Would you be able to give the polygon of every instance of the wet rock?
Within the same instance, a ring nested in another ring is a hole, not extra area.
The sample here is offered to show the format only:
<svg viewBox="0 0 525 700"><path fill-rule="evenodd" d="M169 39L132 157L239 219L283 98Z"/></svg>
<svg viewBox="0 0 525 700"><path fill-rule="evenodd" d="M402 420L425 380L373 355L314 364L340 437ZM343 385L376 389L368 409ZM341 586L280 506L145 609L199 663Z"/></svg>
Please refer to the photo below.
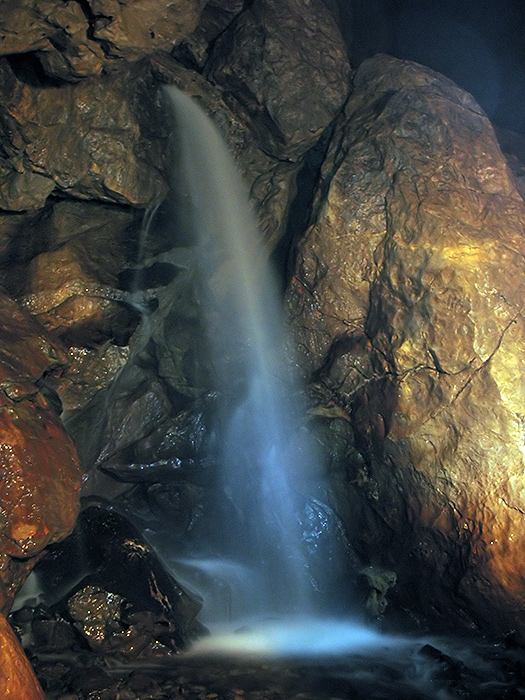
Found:
<svg viewBox="0 0 525 700"><path fill-rule="evenodd" d="M0 552L20 560L34 557L48 544L64 537L72 529L78 508L78 493L80 485L80 472L74 448L55 415L43 398L37 394L30 400L15 403L5 398L1 401L0 432L2 444L2 481L0 491L0 502L3 514L0 536ZM8 582L10 598L22 581Z"/></svg>
<svg viewBox="0 0 525 700"><path fill-rule="evenodd" d="M0 606L7 610L13 596L34 563L31 559L41 552L46 545L63 537L72 529L78 508L78 496L81 475L74 446L62 427L55 411L39 390L36 384L44 375L60 369L64 363L64 354L59 345L52 340L41 326L5 295L0 295L0 333L2 348L0 355L0 438L1 445L0 466L0 507L2 515L0 522Z"/></svg>
<svg viewBox="0 0 525 700"><path fill-rule="evenodd" d="M8 265L3 280L6 289L50 331L64 342L66 353L63 359L69 369L60 376L47 377L47 384L59 392L65 409L72 409L84 404L98 390L107 385L129 354L126 345L138 322L138 313L134 308L131 292L120 289L119 276L137 252L140 221L129 209L113 205L65 200L52 203L36 213L15 215L5 230L3 263Z"/></svg>
<svg viewBox="0 0 525 700"><path fill-rule="evenodd" d="M524 322L520 311L525 260L521 251L525 211L488 120L470 96L439 75L414 64L380 56L365 62L356 74L353 93L331 145L317 197L317 216L298 248L294 276L288 289L288 302L306 376L325 390L325 403L334 402L348 415L363 462L346 464L347 476L362 501L360 529L354 522L356 496L348 495L346 520L362 556L397 572L398 582L390 596L428 615L430 607L445 623L451 609L457 610L456 623L482 625L499 631L516 627L525 632L525 620L516 610L523 608L523 495L519 486L523 469L522 430Z"/></svg>
<svg viewBox="0 0 525 700"><path fill-rule="evenodd" d="M68 429L81 444L80 455L86 468L103 463L129 448L153 431L158 424L164 422L172 414L173 408L165 387L158 381L147 381L141 373L132 366L125 368L125 383L109 388L108 393L91 402L80 412L74 415L67 421ZM107 401L113 401L113 410L107 414ZM134 383L134 392L130 389Z"/></svg>
<svg viewBox="0 0 525 700"><path fill-rule="evenodd" d="M360 572L365 578L369 587L369 593L365 605L367 611L370 616L374 618L381 616L384 613L387 606L387 595L390 589L396 584L397 576L395 572L379 569L369 566L364 569Z"/></svg>
<svg viewBox="0 0 525 700"><path fill-rule="evenodd" d="M81 513L73 534L66 540L50 549L49 554L37 567L33 575L39 587L39 603L52 612L50 617L41 621L37 616L31 625L35 643L43 634L50 638L56 638L57 626L69 621L93 651L118 654L129 658L162 656L184 647L201 629L194 619L199 607L179 586L134 527L123 517L92 505ZM31 605L31 599L24 595L25 604Z"/></svg>
<svg viewBox="0 0 525 700"><path fill-rule="evenodd" d="M44 695L35 677L31 667L14 633L4 617L0 613L0 652L2 660L0 667L0 695L7 700L15 700L23 698L25 700L44 700Z"/></svg>
<svg viewBox="0 0 525 700"><path fill-rule="evenodd" d="M117 271L127 265L125 238L131 222L131 214L126 211L112 211L109 207L103 213L105 218L102 222L95 207L86 204L64 203L55 208L63 210L69 205L70 212L55 211L52 218L75 235L69 234L69 240L61 242L63 231L52 231L56 235L48 238L51 249L36 256L29 264L10 270L9 278L19 278L11 282L11 289L16 288L17 296L21 302L47 329L51 330L69 346L96 347L108 339L124 346L135 328L138 320L138 314L129 306L123 305L127 297L117 289ZM84 217L83 225L79 225L78 218ZM54 223L48 222L48 232Z"/></svg>
<svg viewBox="0 0 525 700"><path fill-rule="evenodd" d="M277 157L294 160L315 143L322 131L340 110L348 94L350 70L343 41L335 22L321 0L312 1L306 4L297 0L284 4L275 0L255 0L215 42L206 70L212 82L218 83L231 93L249 115L257 131L260 144L265 151ZM296 107L308 103L308 109Z"/></svg>
<svg viewBox="0 0 525 700"><path fill-rule="evenodd" d="M31 397L37 393L35 382L45 374L58 370L65 365L66 358L63 347L47 333L43 327L9 297L0 291L0 333L2 340L0 355L0 388L5 395L14 401Z"/></svg>
<svg viewBox="0 0 525 700"><path fill-rule="evenodd" d="M154 105L155 89L148 81L148 72L137 66L125 67L120 71L75 84L38 86L34 81L18 80L4 58L0 83L3 88L3 104L0 116L0 125L5 125L3 131L3 158L0 164L0 194L0 206L7 211L41 207L53 189L81 199L91 198L122 203L147 204L160 201L167 190L159 171L163 159L157 143L154 147L150 130L155 129L157 109Z"/></svg>
<svg viewBox="0 0 525 700"><path fill-rule="evenodd" d="M52 619L37 617L32 623L31 630L34 637L34 643L37 648L45 653L54 653L68 651L72 648L75 642L75 636L71 625L65 620L59 617Z"/></svg>
<svg viewBox="0 0 525 700"><path fill-rule="evenodd" d="M68 601L68 612L83 636L94 651L102 651L108 638L119 631L119 625L124 598L111 592L106 591L98 587L88 585L76 592Z"/></svg>

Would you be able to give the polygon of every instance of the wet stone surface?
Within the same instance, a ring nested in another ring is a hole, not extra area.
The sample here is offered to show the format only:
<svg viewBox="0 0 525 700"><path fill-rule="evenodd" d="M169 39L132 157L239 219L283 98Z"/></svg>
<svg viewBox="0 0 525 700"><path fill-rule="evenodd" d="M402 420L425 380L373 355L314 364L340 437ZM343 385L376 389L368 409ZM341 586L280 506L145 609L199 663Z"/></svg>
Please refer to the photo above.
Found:
<svg viewBox="0 0 525 700"><path fill-rule="evenodd" d="M335 659L328 663L311 660L298 661L292 664L273 662L252 664L233 659L217 661L176 657L155 665L120 667L100 658L91 661L84 655L57 658L41 655L31 660L48 700L174 700L180 698L195 700L326 700L330 699L377 700L450 700L457 698L500 700L514 700L525 696L525 667L522 651L499 645L472 646L469 652L440 648L424 641L396 650L387 650L374 656L358 655Z"/></svg>

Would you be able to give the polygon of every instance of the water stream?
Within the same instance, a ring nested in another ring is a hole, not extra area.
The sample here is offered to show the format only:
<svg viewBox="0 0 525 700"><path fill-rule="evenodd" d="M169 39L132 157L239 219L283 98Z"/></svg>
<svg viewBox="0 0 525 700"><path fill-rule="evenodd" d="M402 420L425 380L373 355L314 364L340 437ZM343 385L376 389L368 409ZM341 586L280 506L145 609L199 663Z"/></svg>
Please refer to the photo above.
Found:
<svg viewBox="0 0 525 700"><path fill-rule="evenodd" d="M191 557L172 560L171 567L181 583L198 594L204 604L199 618L214 634L201 645L208 651L217 648L270 652L285 648L306 650L309 638L319 652L324 642L327 647L377 644L378 635L353 621L327 627L326 617L335 608L331 586L338 564L337 546L323 546L331 528L328 507L304 493L303 475L323 472L317 440L306 430L301 396L276 284L239 173L217 128L194 101L174 88L166 88L174 119L174 132L177 137L173 189L184 187L186 206L197 243L198 293L216 390L220 398L209 455L220 475L219 499L227 499L231 506L229 518L218 515L225 510L218 501L214 527L207 542L195 543ZM230 633L243 627L244 634L231 637Z"/></svg>

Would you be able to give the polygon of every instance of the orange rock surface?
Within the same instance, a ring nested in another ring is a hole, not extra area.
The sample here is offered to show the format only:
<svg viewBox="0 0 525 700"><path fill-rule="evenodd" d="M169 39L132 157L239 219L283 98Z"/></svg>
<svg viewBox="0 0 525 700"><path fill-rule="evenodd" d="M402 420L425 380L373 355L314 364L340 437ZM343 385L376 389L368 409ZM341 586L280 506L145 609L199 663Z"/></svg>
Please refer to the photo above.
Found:
<svg viewBox="0 0 525 700"><path fill-rule="evenodd" d="M45 697L34 675L32 668L7 620L0 613L0 697L4 700L45 700Z"/></svg>
<svg viewBox="0 0 525 700"><path fill-rule="evenodd" d="M66 433L55 410L40 391L36 383L45 375L63 365L64 357L60 345L51 340L42 326L21 309L14 301L0 293L0 565L0 610L6 613L17 590L32 567L32 559L50 543L65 537L72 529L78 512L81 472L73 442Z"/></svg>

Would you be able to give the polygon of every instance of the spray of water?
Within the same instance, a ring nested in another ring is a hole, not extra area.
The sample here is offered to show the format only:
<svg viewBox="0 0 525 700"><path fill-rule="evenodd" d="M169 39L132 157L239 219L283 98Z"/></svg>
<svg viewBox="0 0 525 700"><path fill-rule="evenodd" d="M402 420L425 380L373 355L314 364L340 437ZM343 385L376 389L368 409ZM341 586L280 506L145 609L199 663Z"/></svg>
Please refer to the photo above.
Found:
<svg viewBox="0 0 525 700"><path fill-rule="evenodd" d="M167 92L174 111L179 146L177 177L185 183L198 248L199 292L209 351L217 388L222 396L212 456L221 472L222 490L230 500L237 518L236 522L216 523L222 556L212 564L208 558L196 566L211 572L216 581L227 580L229 588L238 580L243 591L250 576L256 583L247 603L234 603L236 616L257 613L303 612L311 607L307 554L301 531L301 498L290 476L304 467L305 452L314 460L318 458L312 443L307 451L299 443L300 421L293 399L298 393L284 351L284 326L277 292L247 199L247 194L224 142L211 121L191 99L171 87ZM221 614L205 609L204 616Z"/></svg>
<svg viewBox="0 0 525 700"><path fill-rule="evenodd" d="M221 650L225 652L248 650L253 654L283 653L285 648L303 653L309 644L317 652L380 643L379 636L354 622L345 623L326 620L326 584L333 576L334 552L322 561L319 544L329 526L319 507L313 520L310 499L301 492L301 475L315 471L321 458L315 441L303 427L303 409L298 398L301 393L288 352L280 299L244 188L232 158L215 126L194 101L173 87L166 90L173 114L177 136L173 190L183 187L198 250L198 293L217 390L221 398L210 456L220 474L220 493L216 505L218 514L225 511L219 500L226 498L231 504L230 517L217 516L209 541L189 558L172 562L178 580L203 598L201 620L213 633L200 647L201 651Z"/></svg>

